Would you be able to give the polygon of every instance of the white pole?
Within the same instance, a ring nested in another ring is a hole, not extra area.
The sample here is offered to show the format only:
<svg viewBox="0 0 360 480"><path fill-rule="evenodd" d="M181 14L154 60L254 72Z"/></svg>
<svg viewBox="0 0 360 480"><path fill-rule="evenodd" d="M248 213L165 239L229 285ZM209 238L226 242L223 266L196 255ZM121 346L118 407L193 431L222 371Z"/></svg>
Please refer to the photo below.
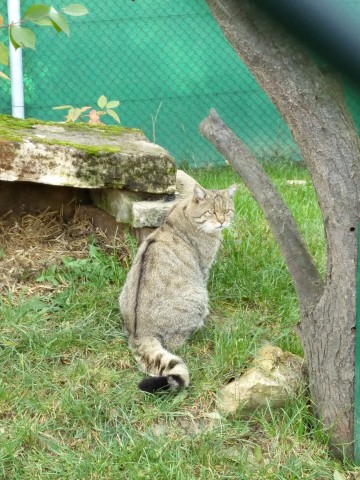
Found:
<svg viewBox="0 0 360 480"><path fill-rule="evenodd" d="M15 49L9 40L10 73L11 77L12 114L13 116L19 118L25 118L24 102L23 66L22 63L22 48ZM17 22L21 19L20 0L7 0L8 16L8 23Z"/></svg>

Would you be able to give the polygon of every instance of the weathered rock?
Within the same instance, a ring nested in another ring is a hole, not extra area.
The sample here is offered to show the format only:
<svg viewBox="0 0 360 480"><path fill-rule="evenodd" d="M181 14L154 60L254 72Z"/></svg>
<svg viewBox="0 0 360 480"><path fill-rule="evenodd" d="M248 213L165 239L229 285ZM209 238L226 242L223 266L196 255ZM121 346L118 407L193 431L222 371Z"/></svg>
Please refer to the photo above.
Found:
<svg viewBox="0 0 360 480"><path fill-rule="evenodd" d="M304 359L290 353L282 351L280 348L269 345L260 350L257 355L250 368L240 377L227 385L219 392L217 402L217 409L223 413L231 414L239 411L241 415L246 415L260 407L268 405L275 407L282 407L287 399L295 398L298 393L305 384L306 380Z"/></svg>
<svg viewBox="0 0 360 480"><path fill-rule="evenodd" d="M165 149L148 141L140 130L117 127L104 127L85 124L60 125L56 124L42 124L34 120L20 120L5 116L0 116L0 180L11 181L23 181L90 189L108 187L159 194L174 194L176 167L174 160Z"/></svg>
<svg viewBox="0 0 360 480"><path fill-rule="evenodd" d="M176 196L177 194L179 200L185 198L190 195L193 194L194 188L197 182L189 175L182 171L183 170L178 170L176 174Z"/></svg>
<svg viewBox="0 0 360 480"><path fill-rule="evenodd" d="M152 197L147 196L146 200L143 195L121 190L110 189L94 190L91 194L93 203L115 217L118 222L129 224L135 228L152 227L157 227L162 224L170 209L180 200L192 194L196 183L194 179L179 169L176 174L176 191L174 196Z"/></svg>

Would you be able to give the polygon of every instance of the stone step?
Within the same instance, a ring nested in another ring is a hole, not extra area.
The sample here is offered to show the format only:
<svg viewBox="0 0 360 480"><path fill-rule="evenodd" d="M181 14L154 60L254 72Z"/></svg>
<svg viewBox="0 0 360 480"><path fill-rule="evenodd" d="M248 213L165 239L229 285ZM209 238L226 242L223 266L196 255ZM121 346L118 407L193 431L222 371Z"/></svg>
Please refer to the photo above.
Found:
<svg viewBox="0 0 360 480"><path fill-rule="evenodd" d="M150 198L146 196L123 190L111 189L107 189L95 190L91 192L91 197L94 204L114 217L117 222L128 224L137 229L147 227L157 227L161 225L165 219L170 209L180 200L192 194L196 181L190 176L181 170L177 170L176 177L176 190L174 195Z"/></svg>

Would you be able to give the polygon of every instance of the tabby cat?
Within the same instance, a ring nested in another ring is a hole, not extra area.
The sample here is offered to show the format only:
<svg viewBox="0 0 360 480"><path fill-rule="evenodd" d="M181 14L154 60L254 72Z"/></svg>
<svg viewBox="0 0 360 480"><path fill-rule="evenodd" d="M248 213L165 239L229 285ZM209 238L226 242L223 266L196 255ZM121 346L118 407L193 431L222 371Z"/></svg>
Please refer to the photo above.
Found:
<svg viewBox="0 0 360 480"><path fill-rule="evenodd" d="M147 237L140 246L120 296L120 308L129 340L129 345L141 369L149 375L140 382L139 388L144 391L153 393L159 390L179 390L189 385L189 371L183 360L169 351L180 346L193 331L202 327L209 312L207 286L208 274L219 247L223 228L228 226L235 210L233 199L237 186L234 185L225 190L207 190L195 184L193 195L179 202L169 213L164 224Z"/></svg>

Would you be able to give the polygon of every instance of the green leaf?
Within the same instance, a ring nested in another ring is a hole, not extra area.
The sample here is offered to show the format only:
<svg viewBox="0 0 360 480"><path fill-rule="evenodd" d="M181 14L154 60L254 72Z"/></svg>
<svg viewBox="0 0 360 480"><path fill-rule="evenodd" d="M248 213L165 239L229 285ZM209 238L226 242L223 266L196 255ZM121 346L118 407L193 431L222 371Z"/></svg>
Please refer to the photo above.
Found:
<svg viewBox="0 0 360 480"><path fill-rule="evenodd" d="M0 71L0 78L7 79L5 80L10 80L10 79L4 72Z"/></svg>
<svg viewBox="0 0 360 480"><path fill-rule="evenodd" d="M62 12L68 15L75 16L81 16L85 15L89 13L87 9L87 8L80 4L72 4L62 8Z"/></svg>
<svg viewBox="0 0 360 480"><path fill-rule="evenodd" d="M8 50L7 46L3 43L0 43L0 63L4 65L8 65L9 58L8 57Z"/></svg>
<svg viewBox="0 0 360 480"><path fill-rule="evenodd" d="M76 120L80 117L81 113L82 113L80 108L75 108L75 110L74 108L71 116L71 120L72 122L76 122Z"/></svg>
<svg viewBox="0 0 360 480"><path fill-rule="evenodd" d="M67 115L66 116L66 123L73 122L76 115L76 108L70 108Z"/></svg>
<svg viewBox="0 0 360 480"><path fill-rule="evenodd" d="M107 98L103 95L101 95L98 100L97 102L98 106L102 109L107 105Z"/></svg>
<svg viewBox="0 0 360 480"><path fill-rule="evenodd" d="M59 282L57 278L56 279L57 275L56 269L57 269L56 265L53 265L46 270L42 272L40 276L36 278L37 283L38 282L46 282L50 283L54 285L59 285Z"/></svg>
<svg viewBox="0 0 360 480"><path fill-rule="evenodd" d="M262 462L263 458L263 454L260 445L256 444L253 451L255 460L259 463Z"/></svg>
<svg viewBox="0 0 360 480"><path fill-rule="evenodd" d="M21 48L21 45L16 42L12 35L12 31L13 27L10 27L9 31L10 33L9 37L10 39L11 44L12 44L15 49Z"/></svg>
<svg viewBox="0 0 360 480"><path fill-rule="evenodd" d="M73 106L69 105L64 105L60 106L52 107L52 109L56 110L69 109L75 108Z"/></svg>
<svg viewBox="0 0 360 480"><path fill-rule="evenodd" d="M118 107L120 103L119 101L109 101L106 105L107 110L109 107L110 109Z"/></svg>
<svg viewBox="0 0 360 480"><path fill-rule="evenodd" d="M41 4L37 4L29 7L26 11L24 17L25 19L36 23L38 21L44 18L45 17L47 17L50 12L51 7L46 5Z"/></svg>
<svg viewBox="0 0 360 480"><path fill-rule="evenodd" d="M120 119L116 112L114 110L108 109L106 111L107 115L108 114L119 123L120 123Z"/></svg>
<svg viewBox="0 0 360 480"><path fill-rule="evenodd" d="M13 45L16 49L21 47L35 49L35 34L31 30L27 28L23 28L15 26L10 26L10 39Z"/></svg>
<svg viewBox="0 0 360 480"><path fill-rule="evenodd" d="M55 29L57 33L61 33L62 32L61 28L57 27L59 26L51 20L50 19L51 25L54 29Z"/></svg>
<svg viewBox="0 0 360 480"><path fill-rule="evenodd" d="M50 18L49 17L45 17L37 20L32 20L32 23L34 23L41 26L51 26L55 28L54 25L54 24Z"/></svg>
<svg viewBox="0 0 360 480"><path fill-rule="evenodd" d="M63 15L58 12L57 12L52 6L49 14L49 18L53 21L54 27L58 32L61 31L65 33L68 37L70 33L70 29L68 24L66 20L63 16Z"/></svg>

